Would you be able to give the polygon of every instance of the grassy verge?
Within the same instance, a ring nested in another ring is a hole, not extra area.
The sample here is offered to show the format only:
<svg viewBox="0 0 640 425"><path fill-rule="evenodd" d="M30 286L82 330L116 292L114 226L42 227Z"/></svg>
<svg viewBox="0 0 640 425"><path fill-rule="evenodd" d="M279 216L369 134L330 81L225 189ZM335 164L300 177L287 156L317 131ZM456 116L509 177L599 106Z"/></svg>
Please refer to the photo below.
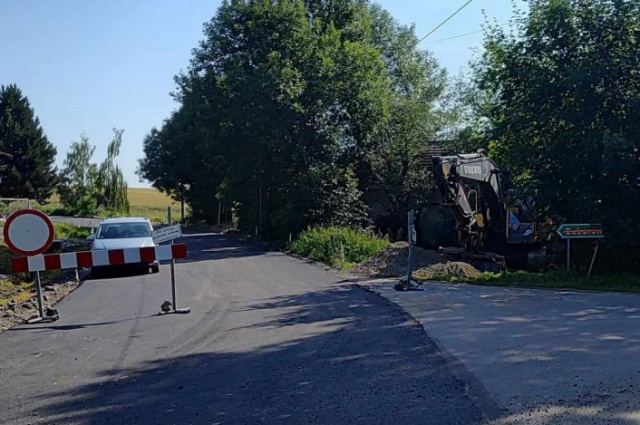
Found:
<svg viewBox="0 0 640 425"><path fill-rule="evenodd" d="M157 206L135 205L131 205L129 215L132 216L141 216L146 217L150 219L152 223L158 223L167 224L167 206ZM182 221L182 216L180 210L180 205L173 205L173 218L174 222Z"/></svg>
<svg viewBox="0 0 640 425"><path fill-rule="evenodd" d="M90 235L91 233L90 229L81 228L67 223L56 222L54 223L55 237L58 239L83 239Z"/></svg>
<svg viewBox="0 0 640 425"><path fill-rule="evenodd" d="M536 288L588 290L611 292L640 292L640 279L636 276L623 274L603 276L594 276L588 278L561 270L552 270L545 273L535 273L524 271L501 272L497 273L485 272L476 277L469 277L463 278L456 276L419 272L415 276L416 281L423 282L428 280L480 284L478 285Z"/></svg>
<svg viewBox="0 0 640 425"><path fill-rule="evenodd" d="M5 305L11 301L22 302L32 298L34 291L33 283L25 281L24 276L11 276L10 278L2 279L0 281L0 305ZM4 241L0 241L0 274L10 276L11 272L10 259L15 255L4 243Z"/></svg>
<svg viewBox="0 0 640 425"><path fill-rule="evenodd" d="M24 282L17 284L8 278L4 280L0 280L0 306L6 305L12 300L18 303L26 301L34 296L35 290L32 283Z"/></svg>
<svg viewBox="0 0 640 425"><path fill-rule="evenodd" d="M0 274L11 274L10 263L10 259L15 255L4 243L4 241L0 241Z"/></svg>
<svg viewBox="0 0 640 425"><path fill-rule="evenodd" d="M358 229L331 227L324 227L320 228L313 228L300 234L297 240L291 244L290 251L297 254L328 265L332 267L338 267L344 269L348 269L369 258L389 245L389 241L366 230Z"/></svg>

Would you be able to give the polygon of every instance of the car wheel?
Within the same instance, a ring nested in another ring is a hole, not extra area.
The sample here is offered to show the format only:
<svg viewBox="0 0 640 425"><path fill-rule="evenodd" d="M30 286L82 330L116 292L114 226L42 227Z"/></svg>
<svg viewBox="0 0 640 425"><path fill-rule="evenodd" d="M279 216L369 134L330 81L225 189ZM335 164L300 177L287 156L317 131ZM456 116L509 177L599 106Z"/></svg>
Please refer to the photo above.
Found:
<svg viewBox="0 0 640 425"><path fill-rule="evenodd" d="M155 264L151 266L151 273L156 274L160 272L159 264Z"/></svg>

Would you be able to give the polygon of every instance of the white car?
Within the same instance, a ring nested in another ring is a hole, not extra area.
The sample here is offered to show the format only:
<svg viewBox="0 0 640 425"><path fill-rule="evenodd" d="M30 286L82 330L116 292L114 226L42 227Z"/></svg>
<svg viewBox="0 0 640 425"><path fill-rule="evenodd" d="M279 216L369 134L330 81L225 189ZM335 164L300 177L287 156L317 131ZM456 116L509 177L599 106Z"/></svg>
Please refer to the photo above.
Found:
<svg viewBox="0 0 640 425"><path fill-rule="evenodd" d="M141 217L122 217L106 219L101 222L95 234L88 237L92 242L92 251L133 248L151 247L155 246L152 236L153 228L151 223L147 218ZM159 262L133 264L127 265L134 267L145 267L155 273L159 273ZM92 273L95 277L110 268L116 266L100 266L92 268Z"/></svg>

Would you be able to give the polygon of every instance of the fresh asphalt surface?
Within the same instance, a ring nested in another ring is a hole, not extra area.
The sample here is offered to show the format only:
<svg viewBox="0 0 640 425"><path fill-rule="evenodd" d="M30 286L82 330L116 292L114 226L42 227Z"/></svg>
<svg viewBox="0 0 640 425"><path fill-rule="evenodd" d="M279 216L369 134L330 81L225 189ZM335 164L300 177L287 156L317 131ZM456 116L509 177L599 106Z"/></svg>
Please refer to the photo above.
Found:
<svg viewBox="0 0 640 425"><path fill-rule="evenodd" d="M104 280L89 280L57 305L62 319L52 324L24 325L0 334L0 423L19 424L51 423L118 424L229 424L277 423L360 424L481 424L483 411L490 406L467 393L467 384L454 377L445 358L417 324L399 308L375 294L335 278L320 269L282 254L267 252L218 235L193 235L183 238L190 248L190 258L177 265L178 307L191 306L192 312L186 315L157 315L163 301L171 298L169 268L163 265L160 274L117 277Z"/></svg>
<svg viewBox="0 0 640 425"><path fill-rule="evenodd" d="M503 410L494 424L525 425L559 424L564 425L640 425L640 294L599 293L580 291L540 290L437 283L425 284L421 292L398 292L391 289L392 283L373 282L373 288L387 298L396 303L422 324L427 333L444 350L481 382L489 395Z"/></svg>

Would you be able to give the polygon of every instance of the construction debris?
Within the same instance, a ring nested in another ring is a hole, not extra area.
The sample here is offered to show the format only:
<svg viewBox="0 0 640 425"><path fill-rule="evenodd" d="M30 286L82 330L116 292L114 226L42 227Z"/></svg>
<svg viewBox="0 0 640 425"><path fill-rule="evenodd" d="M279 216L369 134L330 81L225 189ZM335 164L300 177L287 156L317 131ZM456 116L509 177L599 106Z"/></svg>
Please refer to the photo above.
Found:
<svg viewBox="0 0 640 425"><path fill-rule="evenodd" d="M396 242L364 262L359 264L352 272L362 276L371 277L400 277L407 273L409 246L407 242ZM446 259L439 255L437 252L414 246L414 269L418 269L428 267L435 264L446 262Z"/></svg>
<svg viewBox="0 0 640 425"><path fill-rule="evenodd" d="M466 279L474 279L480 277L482 273L470 264L463 262L448 262L444 263L435 264L429 267L420 269L414 272L414 278L419 281L434 280L441 280L452 277L455 277L463 281Z"/></svg>
<svg viewBox="0 0 640 425"><path fill-rule="evenodd" d="M416 281L421 282L429 280L445 280L454 277L462 281L474 279L480 276L481 272L468 263L456 261L450 261L436 252L418 247L414 247L414 277ZM350 272L367 277L404 277L406 285L406 278L408 259L408 242L396 242L366 261L359 265Z"/></svg>

